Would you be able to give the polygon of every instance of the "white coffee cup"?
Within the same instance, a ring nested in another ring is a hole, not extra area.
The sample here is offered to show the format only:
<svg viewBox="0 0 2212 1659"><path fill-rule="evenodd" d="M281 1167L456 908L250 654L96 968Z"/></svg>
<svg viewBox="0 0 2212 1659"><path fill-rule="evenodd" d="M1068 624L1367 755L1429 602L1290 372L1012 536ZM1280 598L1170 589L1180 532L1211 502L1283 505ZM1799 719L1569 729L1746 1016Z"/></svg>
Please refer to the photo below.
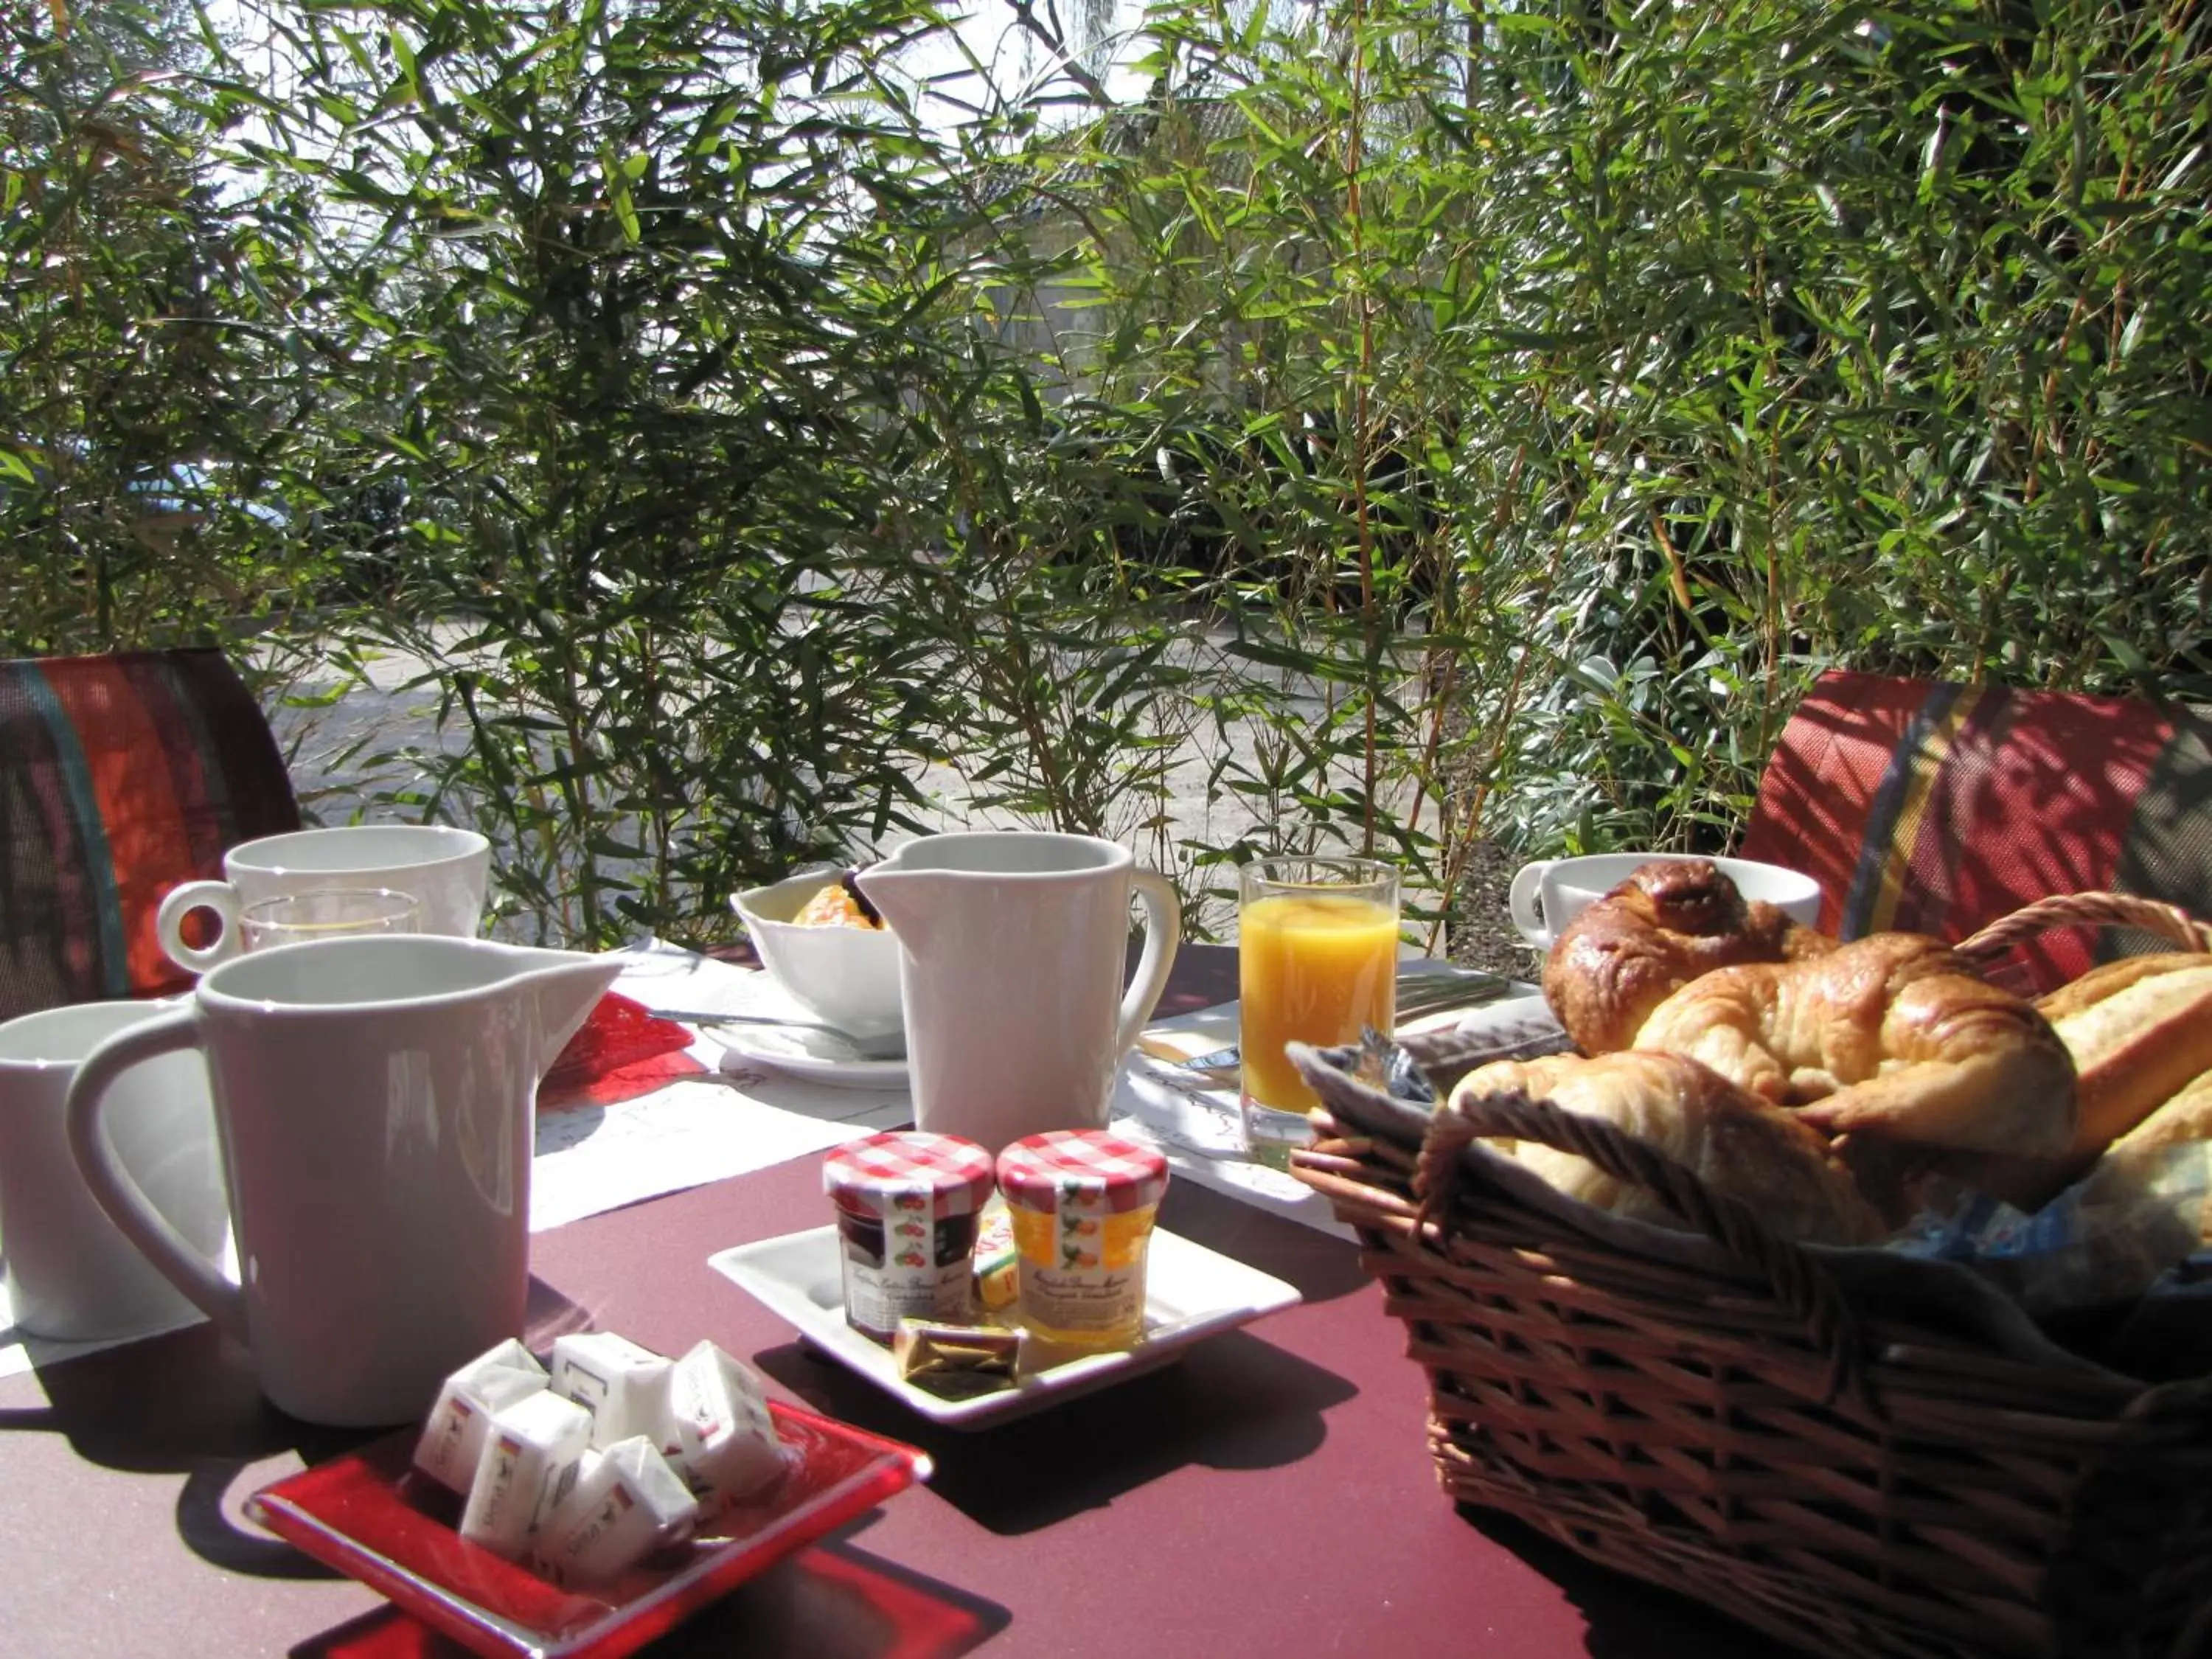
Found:
<svg viewBox="0 0 2212 1659"><path fill-rule="evenodd" d="M1532 861L1517 871L1508 894L1512 922L1531 945L1547 950L1576 916L1643 866L1656 862L1695 861L1704 855L1626 852ZM1805 926L1818 925L1822 892L1814 878L1779 866L1735 858L1717 857L1707 860L1732 880L1746 901L1771 902Z"/></svg>
<svg viewBox="0 0 2212 1659"><path fill-rule="evenodd" d="M60 1340L119 1340L169 1328L198 1317L198 1311L143 1256L100 1208L76 1168L64 1134L64 1100L82 1060L109 1038L159 1018L181 1005L173 1000L91 1002L37 1012L0 1024L0 1254L4 1254L15 1328L27 1335ZM195 1055L173 1054L150 1063L118 1087L110 1117L116 1156L157 1211L195 1248L211 1255L222 1247L228 1215L205 1070Z"/></svg>
<svg viewBox="0 0 2212 1659"><path fill-rule="evenodd" d="M191 972L204 973L240 952L244 945L238 915L244 906L261 901L331 889L389 889L415 899L420 933L472 938L478 929L489 886L489 842L475 831L441 825L366 824L307 830L258 839L232 848L223 856L224 880L186 883L168 892L159 907L156 921L159 940L170 959ZM182 937L184 918L197 908L213 912L222 930L207 947L193 948Z"/></svg>

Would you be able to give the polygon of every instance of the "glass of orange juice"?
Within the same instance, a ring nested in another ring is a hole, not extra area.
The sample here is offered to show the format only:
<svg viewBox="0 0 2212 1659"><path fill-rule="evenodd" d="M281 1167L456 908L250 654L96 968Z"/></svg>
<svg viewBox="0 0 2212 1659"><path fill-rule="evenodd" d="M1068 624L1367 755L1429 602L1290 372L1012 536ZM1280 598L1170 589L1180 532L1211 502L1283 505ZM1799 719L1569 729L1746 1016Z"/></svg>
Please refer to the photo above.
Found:
<svg viewBox="0 0 2212 1659"><path fill-rule="evenodd" d="M1357 1042L1366 1026L1387 1033L1393 1028L1399 925L1399 884L1396 868L1376 860L1349 856L1308 855L1255 860L1240 871L1239 909L1241 1109L1247 1152L1255 1161L1286 1170L1291 1149L1312 1139L1304 1116L1319 1101L1285 1056L1285 1043L1294 1040L1321 1046Z"/></svg>

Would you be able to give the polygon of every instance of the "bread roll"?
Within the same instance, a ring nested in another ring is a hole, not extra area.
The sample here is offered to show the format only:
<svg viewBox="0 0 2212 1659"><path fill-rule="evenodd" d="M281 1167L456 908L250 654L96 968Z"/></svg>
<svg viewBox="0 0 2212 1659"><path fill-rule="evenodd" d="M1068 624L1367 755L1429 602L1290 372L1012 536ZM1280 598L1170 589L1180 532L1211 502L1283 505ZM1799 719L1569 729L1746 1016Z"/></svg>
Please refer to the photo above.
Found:
<svg viewBox="0 0 2212 1659"><path fill-rule="evenodd" d="M1831 1163L1822 1138L1788 1114L1747 1093L1702 1065L1668 1054L1625 1052L1589 1059L1572 1055L1493 1062L1463 1077L1450 1096L1453 1108L1489 1094L1518 1091L1548 1099L1568 1111L1604 1120L1692 1170L1709 1189L1752 1203L1776 1234L1796 1240L1844 1244L1878 1243L1887 1231L1843 1171ZM1682 1224L1656 1196L1613 1177L1578 1156L1531 1142L1492 1142L1493 1146L1571 1197L1623 1216L1679 1229Z"/></svg>
<svg viewBox="0 0 2212 1659"><path fill-rule="evenodd" d="M1642 866L1575 919L1559 935L1547 959L1541 985L1552 1011L1583 1053L1594 1055L1628 1048L1650 1012L1672 992L1712 969L1732 963L1793 959L1832 949L1834 941L1796 922L1773 904L1745 902L1733 882L1708 860L1658 860Z"/></svg>
<svg viewBox="0 0 2212 1659"><path fill-rule="evenodd" d="M2212 956L2175 952L2129 958L2104 965L2042 1000L2079 1073L2080 1119L2070 1151L2084 1162L2130 1132L2212 1065Z"/></svg>

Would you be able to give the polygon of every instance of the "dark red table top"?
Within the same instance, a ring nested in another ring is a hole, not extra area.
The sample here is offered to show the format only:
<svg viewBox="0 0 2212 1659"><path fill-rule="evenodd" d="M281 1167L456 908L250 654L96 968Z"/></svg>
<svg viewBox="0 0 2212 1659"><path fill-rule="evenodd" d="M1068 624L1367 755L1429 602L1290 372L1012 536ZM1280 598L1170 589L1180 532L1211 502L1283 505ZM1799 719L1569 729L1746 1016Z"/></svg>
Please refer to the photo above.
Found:
<svg viewBox="0 0 2212 1659"><path fill-rule="evenodd" d="M809 1158L577 1223L534 1239L533 1338L593 1325L673 1352L705 1336L760 1368L778 1392L931 1453L934 1480L746 1585L652 1652L749 1656L1126 1655L1479 1654L1487 1656L1768 1656L1772 1644L1684 1601L1600 1570L1509 1522L1459 1514L1437 1490L1423 1439L1424 1380L1346 1244L1189 1185L1171 1191L1162 1224L1298 1285L1304 1304L1199 1346L1181 1364L1024 1419L972 1433L939 1430L799 1342L792 1328L704 1265L715 1249L823 1224L817 1159ZM292 1423L260 1402L246 1353L202 1326L0 1382L0 1552L8 1593L0 1650L25 1655L444 1655L457 1651L241 1519L241 1501L257 1486L362 1438ZM1200 951L1178 977L1194 1002L1218 994L1220 958Z"/></svg>

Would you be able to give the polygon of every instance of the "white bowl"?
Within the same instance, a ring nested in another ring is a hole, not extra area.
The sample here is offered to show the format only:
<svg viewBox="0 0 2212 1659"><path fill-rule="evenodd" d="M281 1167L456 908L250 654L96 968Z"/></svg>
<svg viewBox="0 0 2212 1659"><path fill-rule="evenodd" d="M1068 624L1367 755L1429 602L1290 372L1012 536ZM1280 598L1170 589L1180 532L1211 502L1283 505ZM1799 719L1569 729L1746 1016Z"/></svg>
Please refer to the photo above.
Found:
<svg viewBox="0 0 2212 1659"><path fill-rule="evenodd" d="M1508 897L1514 925L1531 945L1545 950L1577 915L1645 864L1706 860L1729 877L1746 900L1771 902L1806 927L1818 926L1822 890L1812 877L1783 866L1724 856L1642 852L1623 852L1531 862L1516 872Z"/></svg>
<svg viewBox="0 0 2212 1659"><path fill-rule="evenodd" d="M839 926L800 926L792 920L815 894L838 879L839 866L825 866L800 872L781 881L732 895L731 905L743 921L768 973L780 987L823 1019L860 1038L878 1037L903 1030L897 941L891 931Z"/></svg>

